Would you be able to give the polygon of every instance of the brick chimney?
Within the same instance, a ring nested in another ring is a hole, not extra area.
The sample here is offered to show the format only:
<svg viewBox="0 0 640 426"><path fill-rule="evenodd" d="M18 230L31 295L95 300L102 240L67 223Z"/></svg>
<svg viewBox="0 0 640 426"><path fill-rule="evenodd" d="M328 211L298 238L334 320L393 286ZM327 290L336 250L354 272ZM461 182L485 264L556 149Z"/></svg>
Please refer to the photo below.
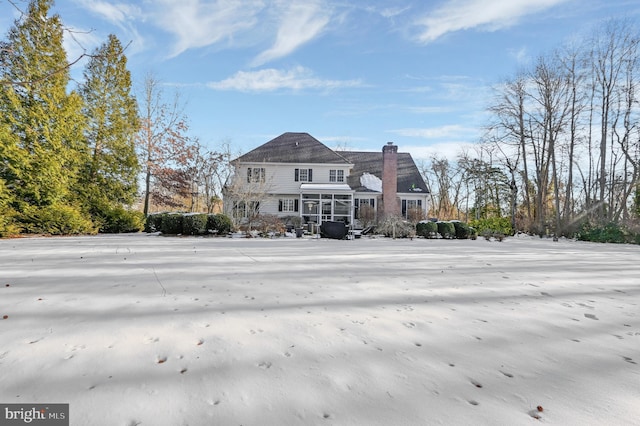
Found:
<svg viewBox="0 0 640 426"><path fill-rule="evenodd" d="M400 204L397 195L397 168L397 157L398 147L391 142L389 142L382 148L383 158L382 185L382 200L383 216L400 215Z"/></svg>

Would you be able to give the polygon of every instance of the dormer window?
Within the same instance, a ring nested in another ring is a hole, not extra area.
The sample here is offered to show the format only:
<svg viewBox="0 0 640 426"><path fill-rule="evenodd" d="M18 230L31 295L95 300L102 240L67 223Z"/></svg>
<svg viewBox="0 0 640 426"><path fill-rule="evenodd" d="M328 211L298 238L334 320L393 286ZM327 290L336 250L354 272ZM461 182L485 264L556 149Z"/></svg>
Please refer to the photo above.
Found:
<svg viewBox="0 0 640 426"><path fill-rule="evenodd" d="M300 169L296 168L295 171L294 176L294 180L297 182L312 182L312 169Z"/></svg>

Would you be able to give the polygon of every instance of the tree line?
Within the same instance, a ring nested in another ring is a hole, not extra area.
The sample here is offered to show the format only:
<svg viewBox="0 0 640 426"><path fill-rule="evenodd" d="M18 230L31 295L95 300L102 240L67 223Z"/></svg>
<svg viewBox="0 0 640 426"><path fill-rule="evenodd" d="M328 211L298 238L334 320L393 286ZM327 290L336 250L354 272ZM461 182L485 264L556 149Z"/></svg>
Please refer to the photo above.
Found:
<svg viewBox="0 0 640 426"><path fill-rule="evenodd" d="M626 20L609 20L581 40L576 39L539 58L494 87L494 95L488 107L489 119L483 139L475 151L460 153L456 162L436 157L422 167L423 173L433 189L432 214L451 219L472 219L503 218L509 221L513 230L541 235L573 236L582 229L614 223L637 231L640 208L640 59L640 35L633 22Z"/></svg>
<svg viewBox="0 0 640 426"><path fill-rule="evenodd" d="M219 197L229 155L228 151L209 151L188 134L187 120L177 99L172 103L165 102L161 84L150 74L145 78L142 98L139 102L134 95L124 47L115 35L109 35L107 41L90 53L86 52L70 61L63 47L64 33L73 38L72 30L65 27L59 15L51 14L52 0L31 0L0 43L0 236L28 233L64 234L126 231L139 229L153 204L175 208L194 208L194 195L203 201L203 208L211 213ZM86 58L82 81L74 85L70 75L70 67ZM142 213L132 208L139 200L139 186L143 187Z"/></svg>

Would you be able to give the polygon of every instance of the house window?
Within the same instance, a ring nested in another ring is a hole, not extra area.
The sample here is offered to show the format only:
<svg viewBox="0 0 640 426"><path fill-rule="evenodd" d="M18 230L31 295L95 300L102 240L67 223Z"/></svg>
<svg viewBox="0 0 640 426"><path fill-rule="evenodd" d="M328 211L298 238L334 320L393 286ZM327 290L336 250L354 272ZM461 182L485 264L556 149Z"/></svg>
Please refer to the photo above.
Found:
<svg viewBox="0 0 640 426"><path fill-rule="evenodd" d="M412 211L416 212L417 211L421 211L422 209L422 200L404 200L403 198L402 203L402 216L407 219L413 219L409 217L408 217L411 213Z"/></svg>
<svg viewBox="0 0 640 426"><path fill-rule="evenodd" d="M355 199L355 206L354 217L357 219L363 219L365 218L360 216L362 211L363 212L362 216L375 216L375 198L361 198L359 199ZM368 217L367 217L367 219L373 219Z"/></svg>
<svg viewBox="0 0 640 426"><path fill-rule="evenodd" d="M296 167L294 175L294 180L297 182L312 182L312 169L297 169Z"/></svg>
<svg viewBox="0 0 640 426"><path fill-rule="evenodd" d="M299 200L297 199L280 199L279 202L279 207L278 211L281 212L298 212L299 210Z"/></svg>
<svg viewBox="0 0 640 426"><path fill-rule="evenodd" d="M233 216L237 219L253 217L257 216L259 213L260 202L256 201L251 201L247 202L242 201L238 202L234 202L233 207Z"/></svg>
<svg viewBox="0 0 640 426"><path fill-rule="evenodd" d="M264 183L265 181L265 177L266 173L265 168L251 168L251 167L247 169L247 183Z"/></svg>
<svg viewBox="0 0 640 426"><path fill-rule="evenodd" d="M329 181L332 182L344 182L344 170L343 170L337 169L339 170L330 170L329 177Z"/></svg>

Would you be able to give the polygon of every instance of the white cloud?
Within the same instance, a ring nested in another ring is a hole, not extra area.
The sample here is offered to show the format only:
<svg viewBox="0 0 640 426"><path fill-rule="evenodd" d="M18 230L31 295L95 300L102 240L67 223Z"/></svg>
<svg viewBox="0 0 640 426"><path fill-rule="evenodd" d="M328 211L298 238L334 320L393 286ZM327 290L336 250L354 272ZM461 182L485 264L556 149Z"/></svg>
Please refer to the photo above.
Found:
<svg viewBox="0 0 640 426"><path fill-rule="evenodd" d="M407 128L391 130L388 132L403 136L430 139L469 139L470 136L475 135L478 131L477 129L473 128L464 127L460 125L444 125L444 126L429 128Z"/></svg>
<svg viewBox="0 0 640 426"><path fill-rule="evenodd" d="M451 141L449 142L435 143L427 145L399 145L399 152L410 152L415 161L425 160L427 161L433 158L445 158L451 161L456 161L460 154L467 153L473 158L477 145L471 142L459 141Z"/></svg>
<svg viewBox="0 0 640 426"><path fill-rule="evenodd" d="M362 86L361 80L327 80L316 77L310 69L299 66L286 71L275 69L264 69L250 72L240 71L227 79L217 82L212 82L207 84L208 87L215 90L234 90L244 92L263 92L274 91L282 89L299 90L309 89L324 90L347 87L357 87Z"/></svg>
<svg viewBox="0 0 640 426"><path fill-rule="evenodd" d="M261 0L223 0L215 2L206 2L199 0L186 0L178 2L171 0L161 0L162 6L155 8L156 12L152 12L155 25L173 34L177 39L170 51L169 57L174 57L189 49L208 46L226 39L231 39L236 34L251 28L257 23L257 14L265 7Z"/></svg>
<svg viewBox="0 0 640 426"><path fill-rule="evenodd" d="M480 135L478 128L466 127L459 125L444 125L444 126L428 128L407 128L391 130L387 132L406 137L424 139L426 140L424 144L412 144L406 145L398 143L399 149L404 152L410 152L415 159L429 159L433 157L444 157L453 161L463 152L472 152L477 145Z"/></svg>
<svg viewBox="0 0 640 426"><path fill-rule="evenodd" d="M454 108L449 106L411 106L405 108L409 112L417 114L437 114L453 112Z"/></svg>
<svg viewBox="0 0 640 426"><path fill-rule="evenodd" d="M307 43L320 35L330 21L330 13L325 5L317 2L312 2L305 1L301 2L285 3L287 8L283 11L280 11L282 18L279 24L275 42L272 47L263 52L254 59L253 66L260 66L272 60L286 56L294 51L304 44Z"/></svg>
<svg viewBox="0 0 640 426"><path fill-rule="evenodd" d="M530 62L531 58L529 54L528 50L526 47L522 47L519 49L512 49L508 51L509 55L515 59L518 64L526 64Z"/></svg>
<svg viewBox="0 0 640 426"><path fill-rule="evenodd" d="M540 12L569 0L451 0L429 14L417 20L416 24L424 28L418 37L419 41L425 43L431 42L450 32L478 28L489 31L493 31L511 26L524 16Z"/></svg>
<svg viewBox="0 0 640 426"><path fill-rule="evenodd" d="M91 13L98 16L103 19L120 28L126 36L120 36L121 41L126 47L130 41L132 45L127 53L138 52L144 49L145 43L144 37L139 33L136 24L139 20L144 20L144 14L140 7L124 3L112 3L103 1L81 0L77 0L78 4ZM95 41L99 38L91 31L87 31L83 34L79 31L73 34L77 40ZM105 38L97 42L89 44L80 42L83 47L96 47L107 39ZM69 43L74 44L70 40Z"/></svg>
<svg viewBox="0 0 640 426"><path fill-rule="evenodd" d="M385 18L393 18L402 14L412 8L409 4L409 6L403 7L402 8L398 7L393 8L395 7L386 8L380 11L380 15L384 17Z"/></svg>

